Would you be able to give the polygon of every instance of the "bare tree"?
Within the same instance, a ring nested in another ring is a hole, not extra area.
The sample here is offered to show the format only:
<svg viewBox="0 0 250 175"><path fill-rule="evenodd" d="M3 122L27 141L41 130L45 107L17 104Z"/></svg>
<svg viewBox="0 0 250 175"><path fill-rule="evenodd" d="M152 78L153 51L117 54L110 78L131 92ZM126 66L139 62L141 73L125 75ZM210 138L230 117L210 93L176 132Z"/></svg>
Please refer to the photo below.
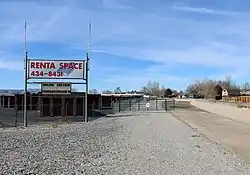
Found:
<svg viewBox="0 0 250 175"><path fill-rule="evenodd" d="M159 82L153 81L154 82L150 81L149 81L146 86L144 86L142 87L142 91L147 95L160 96L160 87Z"/></svg>
<svg viewBox="0 0 250 175"><path fill-rule="evenodd" d="M119 94L123 93L122 92L120 87L117 87L114 91L114 93Z"/></svg>
<svg viewBox="0 0 250 175"><path fill-rule="evenodd" d="M165 89L166 90L164 86L163 85L160 89L159 94L160 97L164 97L165 93Z"/></svg>
<svg viewBox="0 0 250 175"><path fill-rule="evenodd" d="M160 83L156 81L148 81L147 85L143 86L141 90L145 95L150 95L160 97L164 97L166 92L166 88L164 86L160 86Z"/></svg>
<svg viewBox="0 0 250 175"><path fill-rule="evenodd" d="M214 89L216 85L219 85L223 87L221 88L225 88L229 90L232 89L238 89L239 87L233 82L231 77L229 76L228 76L224 78L226 79L225 80L221 80L217 81L209 79L200 80L196 80L195 82L191 84L187 87L186 92L187 93L190 95L206 97L206 98L210 98L214 96Z"/></svg>
<svg viewBox="0 0 250 175"><path fill-rule="evenodd" d="M244 82L241 86L241 90L246 91L250 89L250 86L248 82Z"/></svg>
<svg viewBox="0 0 250 175"><path fill-rule="evenodd" d="M91 89L90 91L89 89L89 94L99 94L99 92L95 89Z"/></svg>
<svg viewBox="0 0 250 175"><path fill-rule="evenodd" d="M109 90L105 90L101 93L106 94L113 94L113 92Z"/></svg>
<svg viewBox="0 0 250 175"><path fill-rule="evenodd" d="M184 94L183 90L180 90L179 93L180 95L184 95Z"/></svg>

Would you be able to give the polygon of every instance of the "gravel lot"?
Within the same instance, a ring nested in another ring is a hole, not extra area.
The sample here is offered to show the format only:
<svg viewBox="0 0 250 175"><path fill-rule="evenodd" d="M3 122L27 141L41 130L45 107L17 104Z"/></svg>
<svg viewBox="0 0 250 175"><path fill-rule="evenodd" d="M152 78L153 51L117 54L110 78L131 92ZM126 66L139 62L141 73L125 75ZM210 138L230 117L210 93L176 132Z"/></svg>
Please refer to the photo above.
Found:
<svg viewBox="0 0 250 175"><path fill-rule="evenodd" d="M145 175L164 174L176 175L181 174L233 174L237 175L242 174L250 174L250 170L249 165L243 162L239 157L232 153L206 139L184 124L170 114L164 113L148 113L144 115L137 115L120 117L102 118L86 124L80 123L64 125L54 128L49 125L30 127L26 129L18 128L0 129L0 174L68 174L108 174L112 175L117 174L132 174L141 174Z"/></svg>

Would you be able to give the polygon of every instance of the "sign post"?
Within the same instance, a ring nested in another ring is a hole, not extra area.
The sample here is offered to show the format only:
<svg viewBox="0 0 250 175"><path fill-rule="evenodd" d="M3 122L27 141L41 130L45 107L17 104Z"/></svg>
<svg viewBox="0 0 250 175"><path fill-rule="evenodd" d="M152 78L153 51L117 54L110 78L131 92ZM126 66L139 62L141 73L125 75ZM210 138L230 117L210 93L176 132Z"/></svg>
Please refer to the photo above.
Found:
<svg viewBox="0 0 250 175"><path fill-rule="evenodd" d="M87 124L88 120L88 73L89 69L88 68L88 64L89 60L88 53L87 54L86 69L86 84L85 88L86 86L85 91L85 103L84 103L85 105L84 109L85 107L85 115L84 113L85 117L85 121Z"/></svg>
<svg viewBox="0 0 250 175"><path fill-rule="evenodd" d="M88 82L89 84L88 80L89 66L89 60L91 59L89 59L91 47L91 37L92 25L90 21L89 25L89 29L88 27L89 31L88 29L89 35L88 50L87 54L86 55L87 58L86 63L86 84L85 88L86 86L85 91L85 121L87 124L88 120L88 104L87 106L88 102Z"/></svg>
<svg viewBox="0 0 250 175"><path fill-rule="evenodd" d="M82 108L86 110L83 114L86 122L88 122L88 84L89 62L90 47L91 33L91 22L89 25L89 42L87 56L86 60L55 60L33 59L28 59L28 53L26 43L27 40L26 35L26 21L25 24L25 48L24 69L25 73L24 74L24 126L27 127L27 84L41 84L42 90L45 93L63 93L63 94L71 92L71 84L86 84L85 98L85 102ZM66 86L58 88L55 82L52 89L48 89L49 87L40 82L29 82L28 79L39 79L37 80L46 79L69 79L82 80L86 82L79 83L65 83L69 86L64 85ZM70 87L70 90L66 89Z"/></svg>
<svg viewBox="0 0 250 175"><path fill-rule="evenodd" d="M27 43L27 25L25 20L25 35L24 33L25 37L24 35L25 39L25 51L24 66L24 115L23 113L24 117L23 115L24 119L24 127L27 127L27 62L28 58Z"/></svg>
<svg viewBox="0 0 250 175"><path fill-rule="evenodd" d="M41 79L39 80L48 79L66 79L85 80L86 82L85 71L86 66L85 64L86 60L57 60L27 59L27 57L26 56L25 83L24 106L24 126L27 127L27 84L30 83L35 83L33 82L28 82L29 79ZM86 83L75 83L64 83L56 82L58 83L44 82L42 83L40 82L37 83L41 84L41 89L43 93L52 94L67 94L71 93L71 84L88 84ZM53 89L52 87L53 84Z"/></svg>

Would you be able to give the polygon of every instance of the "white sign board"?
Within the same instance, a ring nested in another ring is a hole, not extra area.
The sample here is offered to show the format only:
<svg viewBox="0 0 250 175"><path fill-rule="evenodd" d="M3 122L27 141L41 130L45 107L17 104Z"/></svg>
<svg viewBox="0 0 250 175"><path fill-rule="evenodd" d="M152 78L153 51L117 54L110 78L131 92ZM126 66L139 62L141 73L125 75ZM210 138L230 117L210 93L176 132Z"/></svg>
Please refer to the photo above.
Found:
<svg viewBox="0 0 250 175"><path fill-rule="evenodd" d="M42 83L41 86L41 92L43 93L50 94L54 94L58 93L63 94L67 94L71 93L71 84L69 83Z"/></svg>
<svg viewBox="0 0 250 175"><path fill-rule="evenodd" d="M66 60L68 61L62 60L28 60L28 79L84 79L84 73L85 61L83 60Z"/></svg>

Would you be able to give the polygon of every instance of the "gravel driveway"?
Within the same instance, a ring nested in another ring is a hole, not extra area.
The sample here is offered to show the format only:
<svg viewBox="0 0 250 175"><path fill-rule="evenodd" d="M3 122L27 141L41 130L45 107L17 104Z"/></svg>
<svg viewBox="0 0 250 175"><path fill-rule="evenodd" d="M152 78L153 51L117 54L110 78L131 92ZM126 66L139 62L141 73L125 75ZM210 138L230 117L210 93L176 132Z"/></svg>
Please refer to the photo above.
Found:
<svg viewBox="0 0 250 175"><path fill-rule="evenodd" d="M204 138L170 114L164 113L148 113L144 115L137 115L120 117L102 118L86 124L80 123L64 125L54 128L49 125L30 127L26 129L18 128L0 129L0 174L67 174L91 174L130 175L141 174L145 175L164 174L176 175L181 174L224 174L229 175L250 174L249 165L245 163L234 154Z"/></svg>

